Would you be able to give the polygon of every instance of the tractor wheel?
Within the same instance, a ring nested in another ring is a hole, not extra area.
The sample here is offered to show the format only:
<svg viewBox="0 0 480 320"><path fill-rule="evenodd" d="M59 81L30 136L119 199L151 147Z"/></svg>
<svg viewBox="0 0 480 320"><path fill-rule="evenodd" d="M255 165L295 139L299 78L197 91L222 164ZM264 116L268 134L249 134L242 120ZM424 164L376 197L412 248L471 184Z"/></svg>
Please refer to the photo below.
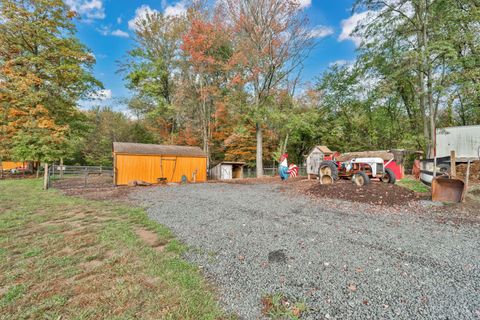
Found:
<svg viewBox="0 0 480 320"><path fill-rule="evenodd" d="M365 172L361 171L360 171L355 174L354 173L353 182L358 186L362 186L367 185L370 183L370 179L368 175Z"/></svg>
<svg viewBox="0 0 480 320"><path fill-rule="evenodd" d="M318 174L320 178L325 175L331 176L330 177L334 180L338 180L338 169L336 164L332 161L323 161L320 163L319 170L319 174Z"/></svg>
<svg viewBox="0 0 480 320"><path fill-rule="evenodd" d="M385 174L379 179L383 182L391 184L395 184L396 180L396 177L393 171L389 168L385 168Z"/></svg>

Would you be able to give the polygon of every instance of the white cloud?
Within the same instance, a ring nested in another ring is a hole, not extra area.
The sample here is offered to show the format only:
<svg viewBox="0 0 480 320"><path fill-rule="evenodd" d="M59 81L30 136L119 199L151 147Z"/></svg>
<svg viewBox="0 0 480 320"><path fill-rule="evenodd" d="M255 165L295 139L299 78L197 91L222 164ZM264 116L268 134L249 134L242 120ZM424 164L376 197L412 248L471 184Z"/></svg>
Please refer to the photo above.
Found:
<svg viewBox="0 0 480 320"><path fill-rule="evenodd" d="M352 71L355 66L356 60L349 60L342 59L329 63L329 67L331 68L335 66L341 67L345 67L349 70Z"/></svg>
<svg viewBox="0 0 480 320"><path fill-rule="evenodd" d="M111 35L115 36L120 37L128 38L129 36L130 35L126 32L119 29L118 29L111 31Z"/></svg>
<svg viewBox="0 0 480 320"><path fill-rule="evenodd" d="M129 34L128 33L124 31L119 29L111 30L111 26L102 26L99 28L97 28L97 31L101 34L105 36L109 36L110 35L120 37L128 38L129 36Z"/></svg>
<svg viewBox="0 0 480 320"><path fill-rule="evenodd" d="M106 17L104 8L102 0L66 0L66 4L74 11L78 13L78 14L86 19L86 21L92 21L98 19L103 19Z"/></svg>
<svg viewBox="0 0 480 320"><path fill-rule="evenodd" d="M334 34L334 29L331 27L319 25L310 30L310 37L313 38L323 38L331 35Z"/></svg>
<svg viewBox="0 0 480 320"><path fill-rule="evenodd" d="M369 16L370 12L366 11L361 13L356 13L347 19L341 21L342 31L338 38L339 42L340 41L350 40L354 42L357 47L360 46L361 42L362 42L362 38L358 36L353 36L352 33L361 21L365 19Z"/></svg>
<svg viewBox="0 0 480 320"><path fill-rule="evenodd" d="M185 1L182 0L173 5L169 5L165 7L164 11L164 15L168 17L169 16L178 16L185 15L187 11L187 6L185 2Z"/></svg>
<svg viewBox="0 0 480 320"><path fill-rule="evenodd" d="M104 101L112 98L112 91L109 89L102 89L100 90L99 90L90 94L90 98L96 100Z"/></svg>
<svg viewBox="0 0 480 320"><path fill-rule="evenodd" d="M136 30L138 22L144 20L148 14L158 13L158 10L153 9L151 8L147 5L142 5L135 10L135 17L128 21L128 26L130 30Z"/></svg>
<svg viewBox="0 0 480 320"><path fill-rule="evenodd" d="M330 63L329 66L330 67L337 66L335 65L340 66L345 65L349 63L349 62L350 61L346 60L340 59L342 60L337 60L335 61Z"/></svg>
<svg viewBox="0 0 480 320"><path fill-rule="evenodd" d="M301 9L310 7L312 3L312 0L298 0L299 5L299 9L300 7Z"/></svg>
<svg viewBox="0 0 480 320"><path fill-rule="evenodd" d="M117 17L116 22L117 20L117 24L121 24L123 20L122 21L122 17Z"/></svg>
<svg viewBox="0 0 480 320"><path fill-rule="evenodd" d="M105 36L109 35L110 31L108 27L107 26L103 26L101 27L96 29L99 33Z"/></svg>

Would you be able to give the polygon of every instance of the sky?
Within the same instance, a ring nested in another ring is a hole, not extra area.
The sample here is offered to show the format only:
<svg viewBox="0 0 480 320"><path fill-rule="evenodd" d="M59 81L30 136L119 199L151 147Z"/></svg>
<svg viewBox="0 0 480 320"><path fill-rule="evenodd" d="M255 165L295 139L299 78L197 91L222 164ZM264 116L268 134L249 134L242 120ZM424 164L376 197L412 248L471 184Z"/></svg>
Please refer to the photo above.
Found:
<svg viewBox="0 0 480 320"><path fill-rule="evenodd" d="M132 39L135 19L142 15L147 10L156 10L169 15L181 14L185 11L186 0L64 0L78 13L79 18L76 22L79 39L92 51L96 58L96 64L94 68L94 76L104 84L104 90L97 95L98 99L94 101L81 102L81 108L88 108L94 105L108 105L119 111L125 111L125 106L122 105L121 100L131 95L123 80L123 75L118 73L119 65L124 61L128 51L132 48L134 43ZM313 84L318 77L330 66L336 63L343 64L355 59L355 50L358 44L358 40L350 36L362 14L351 15L351 9L354 0L299 0L309 19L308 28L312 30L312 35L315 39L316 46L304 62L301 78L304 84Z"/></svg>

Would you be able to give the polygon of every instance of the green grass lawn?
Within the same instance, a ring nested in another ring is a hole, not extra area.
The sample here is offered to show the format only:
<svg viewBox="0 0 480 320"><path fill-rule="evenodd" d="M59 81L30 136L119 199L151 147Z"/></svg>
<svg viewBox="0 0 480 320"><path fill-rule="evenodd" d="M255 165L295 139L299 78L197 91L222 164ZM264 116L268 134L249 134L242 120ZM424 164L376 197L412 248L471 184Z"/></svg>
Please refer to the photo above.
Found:
<svg viewBox="0 0 480 320"><path fill-rule="evenodd" d="M174 238L168 229L149 220L143 209L107 202L91 201L62 195L56 190L42 191L40 180L10 180L0 182L0 319L40 318L45 319L193 319L213 319L224 318L212 289L203 279L199 270L182 259L181 254L186 248Z"/></svg>
<svg viewBox="0 0 480 320"><path fill-rule="evenodd" d="M425 185L421 181L410 178L403 178L402 180L398 181L397 182L398 185L416 192L421 192L421 193L430 191L430 188Z"/></svg>

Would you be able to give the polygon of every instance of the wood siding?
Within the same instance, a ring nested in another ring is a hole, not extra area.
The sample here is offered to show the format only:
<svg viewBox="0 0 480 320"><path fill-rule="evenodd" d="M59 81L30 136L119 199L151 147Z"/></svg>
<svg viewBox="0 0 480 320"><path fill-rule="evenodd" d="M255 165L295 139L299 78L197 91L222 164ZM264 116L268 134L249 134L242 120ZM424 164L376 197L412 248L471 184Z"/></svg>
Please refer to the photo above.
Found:
<svg viewBox="0 0 480 320"><path fill-rule="evenodd" d="M189 182L193 181L193 173L196 173L196 182L203 182L207 180L207 174L206 170L207 162L206 158L202 157L189 157L158 155L143 155L115 154L115 180L116 185L125 185L134 180L140 180L152 183L157 183L159 178L166 178L168 182L180 182L184 174Z"/></svg>
<svg viewBox="0 0 480 320"><path fill-rule="evenodd" d="M9 170L17 168L23 168L24 164L24 162L17 162L7 161L3 161L0 166L0 169L7 170Z"/></svg>

